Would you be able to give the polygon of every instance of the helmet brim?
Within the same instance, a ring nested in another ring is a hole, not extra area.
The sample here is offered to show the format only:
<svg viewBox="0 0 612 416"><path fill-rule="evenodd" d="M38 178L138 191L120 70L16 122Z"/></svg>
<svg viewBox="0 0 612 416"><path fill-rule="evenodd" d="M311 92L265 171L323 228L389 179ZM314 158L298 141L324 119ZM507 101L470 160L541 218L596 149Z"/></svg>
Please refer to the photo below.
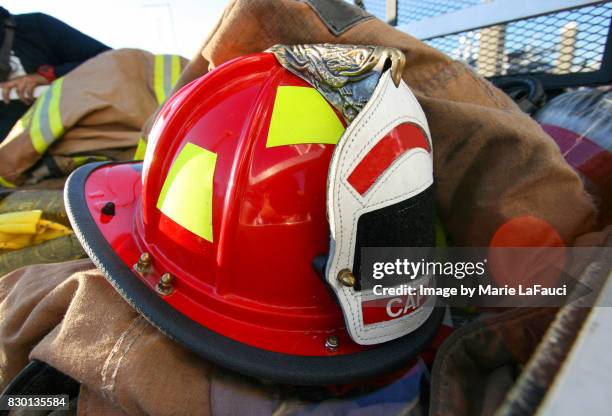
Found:
<svg viewBox="0 0 612 416"><path fill-rule="evenodd" d="M126 190L136 189L141 179L140 162L111 163L103 162L85 165L71 174L65 186L65 202L67 213L77 237L92 260L123 298L152 324L169 337L201 357L233 371L262 380L295 385L322 385L352 383L365 380L394 370L406 364L428 346L441 324L444 311L443 307L436 307L424 324L411 334L364 351L351 354L331 356L309 356L284 354L255 347L230 339L211 330L188 318L163 300L158 294L137 277L130 267L116 253L94 220L87 199L85 188L92 174L102 167L116 166L131 164L134 168L127 178L124 169L120 180L113 180L112 176L117 169L105 169L108 183L114 183ZM116 211L116 216L122 216L124 221L135 217L139 205L136 199Z"/></svg>

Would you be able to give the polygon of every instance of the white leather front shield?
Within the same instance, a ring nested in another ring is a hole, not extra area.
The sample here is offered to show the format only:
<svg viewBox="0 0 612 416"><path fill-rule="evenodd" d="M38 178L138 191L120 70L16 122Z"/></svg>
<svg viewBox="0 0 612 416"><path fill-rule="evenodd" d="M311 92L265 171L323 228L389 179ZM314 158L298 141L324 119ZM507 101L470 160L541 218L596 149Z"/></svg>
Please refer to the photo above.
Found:
<svg viewBox="0 0 612 416"><path fill-rule="evenodd" d="M435 301L434 297L426 298L422 303L411 304L401 297L386 298L374 295L371 290L360 290L342 285L338 279L340 270L353 268L356 246L358 222L362 215L412 198L431 186L433 182L433 167L431 149L431 138L425 115L415 97L403 80L397 88L391 79L391 71L386 71L381 77L376 88L367 104L346 130L335 149L330 166L327 189L327 209L330 228L330 250L325 273L328 282L337 295L349 333L356 343L365 345L382 343L409 334L423 324L431 314ZM365 160L377 162L380 149L387 143L381 141L401 125L409 125L417 128L425 135L428 146L410 146L401 152L372 179L370 185L361 188L352 181L357 167ZM364 319L364 305L377 300L383 303L382 309L383 319ZM416 286L427 283L430 277L423 277L410 283Z"/></svg>

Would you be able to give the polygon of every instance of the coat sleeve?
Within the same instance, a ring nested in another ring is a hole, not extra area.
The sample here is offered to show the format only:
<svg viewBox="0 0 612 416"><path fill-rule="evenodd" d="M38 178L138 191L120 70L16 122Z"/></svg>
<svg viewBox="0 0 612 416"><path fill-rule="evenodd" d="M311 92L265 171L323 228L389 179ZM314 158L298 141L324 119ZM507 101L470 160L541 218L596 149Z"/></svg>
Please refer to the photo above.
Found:
<svg viewBox="0 0 612 416"><path fill-rule="evenodd" d="M41 34L45 40L50 51L56 57L55 76L59 77L64 75L85 61L97 55L110 49L110 48L97 40L83 33L63 22L51 16L41 13L36 13L37 21Z"/></svg>

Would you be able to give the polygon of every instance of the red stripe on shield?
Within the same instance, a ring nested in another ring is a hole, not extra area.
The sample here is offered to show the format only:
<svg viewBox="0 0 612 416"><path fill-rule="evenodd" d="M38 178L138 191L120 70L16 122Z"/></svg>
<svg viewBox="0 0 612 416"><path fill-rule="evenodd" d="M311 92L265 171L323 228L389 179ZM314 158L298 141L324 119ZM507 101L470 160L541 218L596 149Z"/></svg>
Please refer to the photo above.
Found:
<svg viewBox="0 0 612 416"><path fill-rule="evenodd" d="M348 181L359 194L364 195L372 186L376 181L401 155L410 150L416 148L422 148L430 152L429 143L425 134L419 126L409 123L405 123L396 127L379 141L366 155L355 168L349 176Z"/></svg>
<svg viewBox="0 0 612 416"><path fill-rule="evenodd" d="M379 298L361 302L364 325L378 323L400 318L411 314L424 304L427 300L427 296L414 295L404 295L402 296Z"/></svg>

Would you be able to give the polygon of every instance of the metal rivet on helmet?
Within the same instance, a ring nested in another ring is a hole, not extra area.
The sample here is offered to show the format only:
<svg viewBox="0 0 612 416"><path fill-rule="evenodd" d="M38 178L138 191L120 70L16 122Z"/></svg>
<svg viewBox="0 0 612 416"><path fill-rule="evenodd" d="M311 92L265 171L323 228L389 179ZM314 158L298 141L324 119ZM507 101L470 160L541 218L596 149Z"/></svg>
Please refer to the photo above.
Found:
<svg viewBox="0 0 612 416"><path fill-rule="evenodd" d="M145 252L143 252L140 256L138 262L133 266L134 270L140 273L146 273L149 271L151 264L151 258L149 253Z"/></svg>
<svg viewBox="0 0 612 416"><path fill-rule="evenodd" d="M344 269L339 272L338 276L338 280L343 286L348 287L354 287L356 281L355 277L352 272L348 269Z"/></svg>
<svg viewBox="0 0 612 416"><path fill-rule="evenodd" d="M339 344L339 341L337 336L333 335L331 336L330 336L326 339L325 346L328 350L333 351L334 351L338 348Z"/></svg>
<svg viewBox="0 0 612 416"><path fill-rule="evenodd" d="M160 294L164 295L168 295L173 291L173 287L174 277L169 273L164 273L161 277L157 285L157 290Z"/></svg>

